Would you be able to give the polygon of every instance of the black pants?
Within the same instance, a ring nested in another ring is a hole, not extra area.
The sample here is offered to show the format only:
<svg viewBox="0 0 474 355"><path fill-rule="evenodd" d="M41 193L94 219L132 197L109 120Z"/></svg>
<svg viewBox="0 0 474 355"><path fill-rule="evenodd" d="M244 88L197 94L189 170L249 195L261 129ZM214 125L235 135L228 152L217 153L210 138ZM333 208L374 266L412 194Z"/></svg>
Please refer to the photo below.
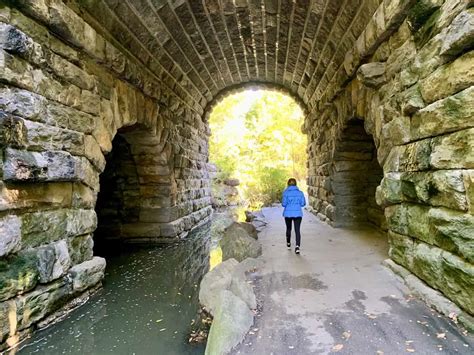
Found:
<svg viewBox="0 0 474 355"><path fill-rule="evenodd" d="M300 232L300 228L302 220L302 217L285 217L286 229L286 235L287 243L290 243L291 237L292 221L294 224L295 231L296 237L296 246L300 246L301 236Z"/></svg>

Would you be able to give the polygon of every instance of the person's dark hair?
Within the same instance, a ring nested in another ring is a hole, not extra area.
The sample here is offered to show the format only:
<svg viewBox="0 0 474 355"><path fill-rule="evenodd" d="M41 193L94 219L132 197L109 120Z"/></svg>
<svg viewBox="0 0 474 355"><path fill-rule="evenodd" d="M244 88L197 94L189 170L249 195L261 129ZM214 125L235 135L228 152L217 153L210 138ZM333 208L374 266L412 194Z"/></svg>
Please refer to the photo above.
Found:
<svg viewBox="0 0 474 355"><path fill-rule="evenodd" d="M287 183L288 186L296 186L297 184L297 183L296 179L292 178L290 178Z"/></svg>

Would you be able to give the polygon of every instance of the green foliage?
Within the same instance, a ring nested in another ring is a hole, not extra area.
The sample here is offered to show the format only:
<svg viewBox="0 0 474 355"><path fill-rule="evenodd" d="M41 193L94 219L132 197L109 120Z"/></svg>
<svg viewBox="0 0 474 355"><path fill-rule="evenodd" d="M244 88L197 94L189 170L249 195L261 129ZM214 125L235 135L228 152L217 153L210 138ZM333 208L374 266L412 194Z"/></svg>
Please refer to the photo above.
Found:
<svg viewBox="0 0 474 355"><path fill-rule="evenodd" d="M303 120L302 111L292 98L276 92L268 91L248 91L230 96L221 102L214 110L209 120L212 134L210 140L210 160L216 164L225 175L238 178L242 184L238 187L244 199L248 201L251 208L259 208L263 205L267 205L280 200L282 191L289 177L294 177L299 181L303 181L306 177L306 136L300 131Z"/></svg>

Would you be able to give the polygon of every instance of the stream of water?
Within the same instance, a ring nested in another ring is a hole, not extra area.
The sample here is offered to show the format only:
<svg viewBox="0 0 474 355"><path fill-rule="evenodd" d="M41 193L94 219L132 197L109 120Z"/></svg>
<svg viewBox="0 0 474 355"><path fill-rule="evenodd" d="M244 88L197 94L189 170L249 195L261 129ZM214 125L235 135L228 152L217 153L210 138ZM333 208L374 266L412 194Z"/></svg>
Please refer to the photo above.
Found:
<svg viewBox="0 0 474 355"><path fill-rule="evenodd" d="M204 354L204 346L187 344L192 321L196 318L199 307L198 294L200 280L209 267L209 225L191 233L185 241L171 246L123 251L118 254L106 257L107 265L104 287L85 304L69 314L65 319L48 328L38 332L21 346L19 354L107 354Z"/></svg>

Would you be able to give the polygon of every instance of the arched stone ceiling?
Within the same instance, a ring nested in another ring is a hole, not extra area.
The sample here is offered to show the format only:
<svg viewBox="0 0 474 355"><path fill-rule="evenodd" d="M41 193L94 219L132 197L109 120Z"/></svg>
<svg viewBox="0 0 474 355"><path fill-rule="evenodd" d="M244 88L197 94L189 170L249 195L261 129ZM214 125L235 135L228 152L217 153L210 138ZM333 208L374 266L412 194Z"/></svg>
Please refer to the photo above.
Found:
<svg viewBox="0 0 474 355"><path fill-rule="evenodd" d="M204 109L220 93L227 88L250 82L274 84L285 88L307 106L312 107L325 85L329 82L343 62L346 52L352 47L382 0L77 0L68 2L100 32L113 39L157 77L168 85L185 91L188 97Z"/></svg>

